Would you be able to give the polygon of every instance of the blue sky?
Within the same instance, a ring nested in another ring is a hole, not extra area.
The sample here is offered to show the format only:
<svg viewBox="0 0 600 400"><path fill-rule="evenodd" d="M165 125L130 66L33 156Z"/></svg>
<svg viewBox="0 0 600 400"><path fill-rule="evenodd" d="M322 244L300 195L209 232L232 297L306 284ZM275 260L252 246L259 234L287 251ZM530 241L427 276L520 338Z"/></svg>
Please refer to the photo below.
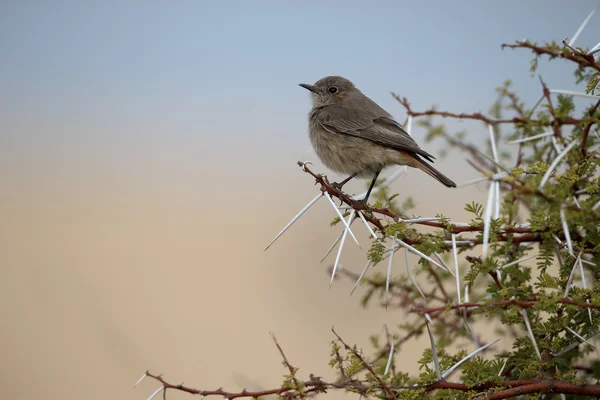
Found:
<svg viewBox="0 0 600 400"><path fill-rule="evenodd" d="M0 46L3 56L0 78L0 122L3 126L2 150L22 154L21 160L38 157L61 158L92 154L99 165L156 154L173 159L198 156L213 160L219 153L234 163L259 153L278 160L300 157L308 146L305 117L309 107L308 94L296 84L313 81L330 74L344 75L401 121L406 116L389 94L392 90L408 98L418 110L436 104L445 109L460 111L486 110L495 97L494 88L506 78L513 79L527 101L534 102L539 92L539 82L528 73L529 52L500 50L500 44L523 38L544 41L570 36L598 1L512 1L492 2L470 1L382 1L370 3L355 1L296 2L264 1L87 2L83 1L13 2L0 5ZM560 84L561 89L573 87L572 70L560 63L540 69L549 84ZM577 43L591 47L600 39L600 16L594 17Z"/></svg>

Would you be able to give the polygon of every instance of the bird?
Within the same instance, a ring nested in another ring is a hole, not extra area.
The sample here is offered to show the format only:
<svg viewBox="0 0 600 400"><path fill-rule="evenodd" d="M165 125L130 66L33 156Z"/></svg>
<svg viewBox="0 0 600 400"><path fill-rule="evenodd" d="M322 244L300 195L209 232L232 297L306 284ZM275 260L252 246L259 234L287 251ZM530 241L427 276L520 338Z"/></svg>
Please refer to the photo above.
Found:
<svg viewBox="0 0 600 400"><path fill-rule="evenodd" d="M381 171L388 166L403 165L420 169L448 187L456 187L455 183L428 163L433 161L435 157L421 148L402 126L391 115L363 93L349 80L340 76L326 76L312 85L303 83L298 85L311 92L312 106L308 116L309 135L312 146L318 157L328 169L349 175L345 180L331 184L341 192L343 186L355 177L364 178L373 177L366 195L360 202L366 207L368 199Z"/></svg>

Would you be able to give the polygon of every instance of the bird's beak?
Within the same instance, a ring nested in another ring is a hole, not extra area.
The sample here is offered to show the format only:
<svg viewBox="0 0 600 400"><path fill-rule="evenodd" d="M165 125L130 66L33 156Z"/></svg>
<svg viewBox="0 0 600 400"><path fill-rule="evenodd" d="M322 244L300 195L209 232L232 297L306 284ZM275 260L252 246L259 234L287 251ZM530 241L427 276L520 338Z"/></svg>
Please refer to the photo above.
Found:
<svg viewBox="0 0 600 400"><path fill-rule="evenodd" d="M317 89L314 86L307 84L302 83L298 85L314 93L318 93Z"/></svg>

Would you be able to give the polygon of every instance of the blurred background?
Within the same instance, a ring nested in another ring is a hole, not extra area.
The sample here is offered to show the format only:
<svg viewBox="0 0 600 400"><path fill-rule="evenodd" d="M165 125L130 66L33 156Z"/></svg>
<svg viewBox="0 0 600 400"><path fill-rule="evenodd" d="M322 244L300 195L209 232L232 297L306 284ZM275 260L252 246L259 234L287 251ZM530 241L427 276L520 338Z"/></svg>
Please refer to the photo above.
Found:
<svg viewBox="0 0 600 400"><path fill-rule="evenodd" d="M334 211L322 200L265 254L264 247L301 207L318 193L312 179L296 166L298 159L314 161L316 172L328 172L316 161L307 137L308 92L296 85L333 74L345 76L402 122L407 115L390 95L391 91L407 97L416 111L435 105L456 112L486 111L496 97L495 88L509 77L530 107L541 94L538 78L529 73L530 52L499 49L501 44L525 38L541 42L571 37L598 1L407 2L311 1L174 1L5 1L0 2L0 290L0 382L5 398L145 399L159 385L147 381L133 391L131 386L146 369L198 388L256 389L280 386L285 369L268 333L274 331L289 358L305 377L310 373L331 378L335 373L327 366L332 325L349 342L370 350L368 336L403 322L401 313L359 306L360 295L349 296L352 283L339 279L330 287L326 270L334 258L318 263L342 227L329 227ZM485 186L449 190L419 171L413 170L392 185L402 200L411 195L417 204L414 213L426 217L441 212L457 221L465 220L464 202L485 198ZM459 184L478 176L462 154L452 151L435 165ZM574 89L571 67L559 61L548 65L541 61L539 71L551 88ZM349 240L341 260L345 268L359 272L367 256ZM472 142L483 145L488 133L484 126L447 120L450 131L468 129ZM600 40L600 17L595 15L576 43L590 48ZM402 368L411 369L427 343L404 348L395 361ZM427 151L439 155L444 143L424 144L423 129L413 128L413 136ZM348 192L360 193L367 183L358 181L348 185ZM358 229L365 250L368 245L365 229Z"/></svg>

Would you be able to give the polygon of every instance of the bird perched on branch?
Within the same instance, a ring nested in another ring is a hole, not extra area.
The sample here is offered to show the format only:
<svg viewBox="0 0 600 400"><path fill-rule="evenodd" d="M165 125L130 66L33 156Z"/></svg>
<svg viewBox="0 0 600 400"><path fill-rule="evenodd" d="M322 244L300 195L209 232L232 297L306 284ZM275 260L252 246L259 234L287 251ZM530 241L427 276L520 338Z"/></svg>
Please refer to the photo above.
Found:
<svg viewBox="0 0 600 400"><path fill-rule="evenodd" d="M456 187L455 183L426 162L433 162L434 157L422 149L399 123L394 120L392 116L364 94L348 79L338 76L328 76L317 81L314 85L299 84L311 92L313 106L309 114L309 134L312 145L317 155L325 166L337 172L349 174L348 178L338 183L332 183L340 192L344 185L354 177L374 177L362 202L366 207L369 196L382 169L392 165L404 165L420 169L448 187Z"/></svg>

